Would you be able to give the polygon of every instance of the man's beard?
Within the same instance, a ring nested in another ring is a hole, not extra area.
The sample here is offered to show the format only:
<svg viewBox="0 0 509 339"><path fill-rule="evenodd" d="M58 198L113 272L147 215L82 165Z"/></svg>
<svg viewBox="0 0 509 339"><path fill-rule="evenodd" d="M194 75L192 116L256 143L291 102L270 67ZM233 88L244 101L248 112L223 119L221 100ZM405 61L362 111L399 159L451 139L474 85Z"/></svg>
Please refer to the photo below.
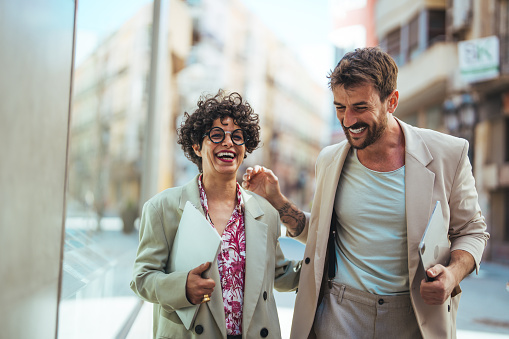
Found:
<svg viewBox="0 0 509 339"><path fill-rule="evenodd" d="M342 126L348 141L352 147L356 149L361 150L375 143L383 134L387 128L387 114L381 114L379 119L375 122L373 126L369 126L368 124L364 123L357 123L347 128L342 124ZM361 128L366 126L366 136L364 141L359 145L355 145L353 139L350 134L349 128L356 129Z"/></svg>

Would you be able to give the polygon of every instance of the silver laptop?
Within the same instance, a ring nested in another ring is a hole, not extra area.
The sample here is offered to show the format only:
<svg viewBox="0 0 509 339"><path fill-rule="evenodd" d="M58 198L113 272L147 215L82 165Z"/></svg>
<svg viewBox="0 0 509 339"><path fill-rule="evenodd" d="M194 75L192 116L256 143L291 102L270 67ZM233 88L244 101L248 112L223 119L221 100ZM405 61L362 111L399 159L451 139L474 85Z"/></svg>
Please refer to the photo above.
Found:
<svg viewBox="0 0 509 339"><path fill-rule="evenodd" d="M426 281L431 281L432 279L427 276L426 271L430 268L438 264L445 266L449 265L450 257L450 243L448 237L448 231L449 223L443 217L440 201L437 201L434 209L420 243L418 249Z"/></svg>

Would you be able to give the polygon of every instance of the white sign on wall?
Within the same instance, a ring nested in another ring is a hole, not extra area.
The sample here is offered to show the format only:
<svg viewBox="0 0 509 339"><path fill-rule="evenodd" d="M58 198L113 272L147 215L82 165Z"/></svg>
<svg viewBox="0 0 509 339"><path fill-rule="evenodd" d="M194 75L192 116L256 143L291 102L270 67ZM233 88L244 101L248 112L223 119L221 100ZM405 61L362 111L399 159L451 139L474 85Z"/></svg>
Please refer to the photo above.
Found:
<svg viewBox="0 0 509 339"><path fill-rule="evenodd" d="M491 36L485 38L463 41L458 43L459 66L460 68L461 76L466 82L470 83L487 80L499 76L499 40L497 36Z"/></svg>

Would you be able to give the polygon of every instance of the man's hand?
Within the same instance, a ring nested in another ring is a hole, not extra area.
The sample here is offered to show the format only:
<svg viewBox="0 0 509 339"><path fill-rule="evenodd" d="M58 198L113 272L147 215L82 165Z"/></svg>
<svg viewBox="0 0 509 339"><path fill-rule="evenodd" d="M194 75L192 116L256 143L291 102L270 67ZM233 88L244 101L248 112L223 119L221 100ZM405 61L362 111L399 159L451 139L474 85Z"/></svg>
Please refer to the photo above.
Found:
<svg viewBox="0 0 509 339"><path fill-rule="evenodd" d="M439 264L434 266L426 271L426 275L434 280L428 282L422 280L420 288L420 294L426 304L433 305L440 305L444 303L452 293L454 289L466 276L472 272L475 266L475 262L474 259L470 253L462 250L456 250L451 253L451 259L449 265L445 267Z"/></svg>
<svg viewBox="0 0 509 339"><path fill-rule="evenodd" d="M453 290L458 284L454 275L450 269L439 264L431 268L426 271L428 277L432 278L432 281L427 282L422 280L420 288L421 296L426 304L431 305L441 305L446 301L451 294Z"/></svg>
<svg viewBox="0 0 509 339"><path fill-rule="evenodd" d="M243 177L242 186L246 189L251 191L267 199L272 206L278 210L282 223L286 226L289 233L292 237L296 237L301 234L305 226L306 219L305 214L284 196L280 190L278 179L271 170L261 166L257 165L253 167L248 167Z"/></svg>
<svg viewBox="0 0 509 339"><path fill-rule="evenodd" d="M280 203L284 200L280 190L278 178L271 170L256 164L254 167L248 167L243 177L242 187L259 195L266 199L278 210Z"/></svg>
<svg viewBox="0 0 509 339"><path fill-rule="evenodd" d="M208 295L210 297L212 293L215 286L214 280L209 278L204 279L201 274L210 267L211 263L207 262L189 271L187 278L186 287L186 296L189 302L193 304L200 304L205 296L203 295Z"/></svg>

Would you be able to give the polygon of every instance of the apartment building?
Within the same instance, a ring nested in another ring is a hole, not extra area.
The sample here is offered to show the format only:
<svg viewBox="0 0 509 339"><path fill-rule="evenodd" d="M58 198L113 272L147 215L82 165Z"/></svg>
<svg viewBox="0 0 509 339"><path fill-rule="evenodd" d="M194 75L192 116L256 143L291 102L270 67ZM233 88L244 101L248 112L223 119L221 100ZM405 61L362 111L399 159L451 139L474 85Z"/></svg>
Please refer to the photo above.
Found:
<svg viewBox="0 0 509 339"><path fill-rule="evenodd" d="M299 60L295 52L288 46L239 0L196 0L188 2L193 18L193 46L185 68L180 72L178 80L179 95L182 99L181 113L193 110L200 95L205 93L214 94L219 88L229 91L237 91L246 99L260 116L261 134L261 146L248 156L240 170L242 174L245 167L257 164L262 164L272 169L280 176L286 178L280 183L283 192L302 207L308 207L313 195L314 164L321 148L329 142L329 131L328 122L323 113L326 108L327 89L318 84ZM196 168L178 151L174 153L178 159L176 169L176 184L182 184L196 174Z"/></svg>
<svg viewBox="0 0 509 339"><path fill-rule="evenodd" d="M491 260L509 263L509 2L505 0L472 0L465 7L465 18L461 25L453 26L450 34L452 39L460 41L460 51L466 59L465 66L460 73L469 83L461 93L471 97L472 104L467 106L463 101L455 105L452 113L459 115L460 127L464 119L472 119L475 126L473 136L474 172L478 189L481 206L486 213L491 237L488 254ZM449 8L450 14L455 12L458 1L454 1ZM470 106L473 114L467 114Z"/></svg>
<svg viewBox="0 0 509 339"><path fill-rule="evenodd" d="M508 2L504 0L473 0L469 1L449 0L377 0L375 7L376 31L381 47L394 57L399 67L398 89L400 93L400 102L396 115L403 120L420 127L430 128L467 139L470 143L469 157L472 163L481 206L487 220L489 232L493 235L484 256L494 261L509 262L509 166L508 136L509 90L509 54L508 50L509 14Z"/></svg>
<svg viewBox="0 0 509 339"><path fill-rule="evenodd" d="M151 109L158 111L152 126L148 126L150 76L152 42L153 4L147 4L109 36L103 39L93 52L76 66L72 110L69 186L70 201L78 204L89 204L98 214L122 212L127 209L138 208L141 193L143 145L149 141L158 163L150 174L155 187L151 195L173 184L174 150L171 146L174 141L175 119L179 107L176 85L177 74L185 65L191 46L192 24L187 5L182 0L171 0L164 15L169 23L161 34L164 38L159 44L166 59L159 67L161 82L158 106Z"/></svg>

